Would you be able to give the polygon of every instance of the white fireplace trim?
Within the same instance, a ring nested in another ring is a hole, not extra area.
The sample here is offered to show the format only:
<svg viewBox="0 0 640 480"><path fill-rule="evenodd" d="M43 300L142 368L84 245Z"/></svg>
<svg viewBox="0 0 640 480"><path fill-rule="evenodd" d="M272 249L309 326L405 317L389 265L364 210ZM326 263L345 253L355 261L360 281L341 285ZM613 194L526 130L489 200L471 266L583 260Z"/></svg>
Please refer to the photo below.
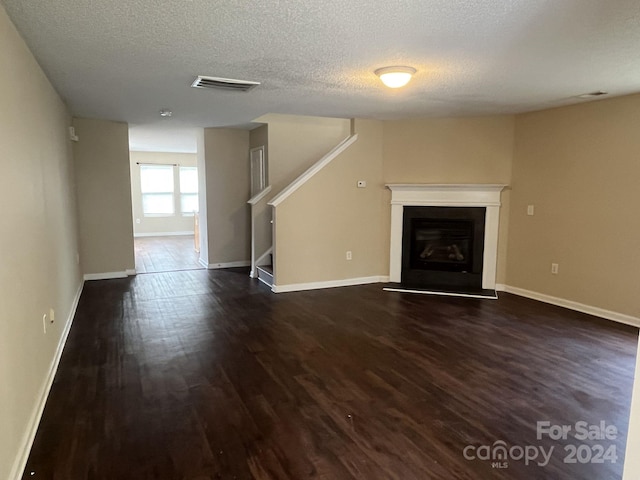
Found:
<svg viewBox="0 0 640 480"><path fill-rule="evenodd" d="M401 282L402 256L403 211L405 206L442 206L465 207L486 207L482 287L486 289L495 289L496 280L498 244L500 198L501 192L507 185L499 184L387 184L386 186L392 191L391 208L390 272L390 282Z"/></svg>

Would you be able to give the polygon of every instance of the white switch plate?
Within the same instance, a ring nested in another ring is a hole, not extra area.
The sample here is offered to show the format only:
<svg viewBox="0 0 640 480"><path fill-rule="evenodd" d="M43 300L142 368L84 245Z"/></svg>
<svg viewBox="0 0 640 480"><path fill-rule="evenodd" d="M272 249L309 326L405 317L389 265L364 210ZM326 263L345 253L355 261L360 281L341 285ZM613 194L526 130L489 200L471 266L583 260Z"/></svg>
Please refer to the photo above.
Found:
<svg viewBox="0 0 640 480"><path fill-rule="evenodd" d="M554 274L558 274L559 266L557 263L552 263L551 266L551 273Z"/></svg>
<svg viewBox="0 0 640 480"><path fill-rule="evenodd" d="M532 216L534 215L534 205L528 205L527 208L527 215Z"/></svg>
<svg viewBox="0 0 640 480"><path fill-rule="evenodd" d="M68 127L69 135L70 140L75 142L79 141L79 137L76 135L74 127Z"/></svg>
<svg viewBox="0 0 640 480"><path fill-rule="evenodd" d="M346 254L346 260L352 260L352 253L351 251L347 251Z"/></svg>
<svg viewBox="0 0 640 480"><path fill-rule="evenodd" d="M366 188L366 182L365 180L361 180L357 182L357 187L360 188Z"/></svg>

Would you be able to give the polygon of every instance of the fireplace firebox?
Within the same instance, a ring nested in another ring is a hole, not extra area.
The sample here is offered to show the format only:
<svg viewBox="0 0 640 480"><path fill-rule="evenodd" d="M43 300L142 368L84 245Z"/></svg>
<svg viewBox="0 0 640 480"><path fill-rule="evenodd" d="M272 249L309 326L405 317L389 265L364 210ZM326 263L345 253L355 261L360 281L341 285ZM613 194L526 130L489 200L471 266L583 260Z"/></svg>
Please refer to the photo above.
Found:
<svg viewBox="0 0 640 480"><path fill-rule="evenodd" d="M481 290L483 261L485 219L486 209L482 207L458 207L404 206L403 218L402 285L411 288L417 288Z"/></svg>

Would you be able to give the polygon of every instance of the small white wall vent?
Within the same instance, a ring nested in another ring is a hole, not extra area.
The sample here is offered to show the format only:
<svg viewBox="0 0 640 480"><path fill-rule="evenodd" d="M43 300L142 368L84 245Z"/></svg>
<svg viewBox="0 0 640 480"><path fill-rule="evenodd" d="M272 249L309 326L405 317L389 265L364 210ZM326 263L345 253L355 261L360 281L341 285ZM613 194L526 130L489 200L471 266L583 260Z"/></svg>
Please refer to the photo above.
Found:
<svg viewBox="0 0 640 480"><path fill-rule="evenodd" d="M191 85L192 87L199 88L221 89L246 92L261 84L259 82L230 79L206 76L198 76Z"/></svg>

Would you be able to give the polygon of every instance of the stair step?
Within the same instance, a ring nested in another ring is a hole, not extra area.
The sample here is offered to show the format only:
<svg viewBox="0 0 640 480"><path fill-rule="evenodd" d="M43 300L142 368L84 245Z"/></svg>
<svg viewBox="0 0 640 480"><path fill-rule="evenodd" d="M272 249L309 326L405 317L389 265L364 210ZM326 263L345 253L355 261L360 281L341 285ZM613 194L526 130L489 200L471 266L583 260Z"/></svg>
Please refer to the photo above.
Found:
<svg viewBox="0 0 640 480"><path fill-rule="evenodd" d="M257 269L258 279L264 283L269 286L273 286L273 270L272 266L258 266Z"/></svg>

